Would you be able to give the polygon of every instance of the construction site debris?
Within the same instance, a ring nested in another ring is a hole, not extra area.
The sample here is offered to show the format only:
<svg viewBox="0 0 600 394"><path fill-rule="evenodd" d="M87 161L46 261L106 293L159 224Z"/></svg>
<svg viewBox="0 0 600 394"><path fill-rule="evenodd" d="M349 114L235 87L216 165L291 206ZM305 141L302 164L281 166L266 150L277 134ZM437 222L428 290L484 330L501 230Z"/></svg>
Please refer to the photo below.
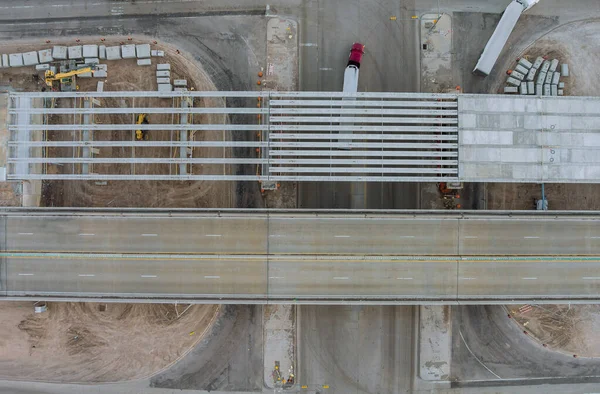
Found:
<svg viewBox="0 0 600 394"><path fill-rule="evenodd" d="M68 51L67 46L54 46L52 50L52 57L55 59L59 60L63 60L67 59L67 55Z"/></svg>
<svg viewBox="0 0 600 394"><path fill-rule="evenodd" d="M98 70L107 71L107 67L108 68L106 64L98 64L94 66L95 70Z"/></svg>
<svg viewBox="0 0 600 394"><path fill-rule="evenodd" d="M98 45L92 44L94 45L83 45L83 57L86 58L97 58L98 56Z"/></svg>
<svg viewBox="0 0 600 394"><path fill-rule="evenodd" d="M187 86L187 80L183 79L175 79L173 82L174 86L183 87Z"/></svg>
<svg viewBox="0 0 600 394"><path fill-rule="evenodd" d="M169 83L159 83L158 86L158 91L161 92L171 92L172 90L172 85Z"/></svg>
<svg viewBox="0 0 600 394"><path fill-rule="evenodd" d="M27 52L23 53L23 64L26 66L31 66L39 64L37 51L30 51L32 52Z"/></svg>
<svg viewBox="0 0 600 394"><path fill-rule="evenodd" d="M110 47L106 47L106 59L109 60L117 60L121 59L121 50L120 46L114 46Z"/></svg>
<svg viewBox="0 0 600 394"><path fill-rule="evenodd" d="M18 54L11 54L9 55L9 59L10 67L19 67L23 66L23 57L21 53L16 53Z"/></svg>
<svg viewBox="0 0 600 394"><path fill-rule="evenodd" d="M149 44L137 44L136 47L136 52L137 58L141 59L146 58L150 58L151 54L151 49Z"/></svg>
<svg viewBox="0 0 600 394"><path fill-rule="evenodd" d="M98 57L103 60L107 59L106 58L106 46L104 45L100 45L99 48L99 52Z"/></svg>
<svg viewBox="0 0 600 394"><path fill-rule="evenodd" d="M39 58L39 62L42 63L48 63L54 60L52 56L52 50L50 49L44 49L38 51Z"/></svg>
<svg viewBox="0 0 600 394"><path fill-rule="evenodd" d="M135 44L129 44L125 45L121 45L121 55L123 59L135 58L136 56L136 48Z"/></svg>
<svg viewBox="0 0 600 394"><path fill-rule="evenodd" d="M83 58L83 52L82 47L83 46L80 45L76 46L72 46L68 47L68 58L71 59L79 59Z"/></svg>
<svg viewBox="0 0 600 394"><path fill-rule="evenodd" d="M166 64L157 64L157 69L158 71L163 70L169 70L171 69L171 65L168 63L164 63Z"/></svg>
<svg viewBox="0 0 600 394"><path fill-rule="evenodd" d="M151 64L151 59L149 58L145 59L138 59L137 61L137 65L140 66L150 66Z"/></svg>

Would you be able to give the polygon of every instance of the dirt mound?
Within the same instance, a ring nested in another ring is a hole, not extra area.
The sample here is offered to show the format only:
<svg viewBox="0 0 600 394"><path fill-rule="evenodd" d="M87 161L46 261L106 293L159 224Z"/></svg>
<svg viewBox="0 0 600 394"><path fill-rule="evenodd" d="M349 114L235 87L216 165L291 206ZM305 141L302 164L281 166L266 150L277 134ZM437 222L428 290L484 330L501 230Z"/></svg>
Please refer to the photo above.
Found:
<svg viewBox="0 0 600 394"><path fill-rule="evenodd" d="M47 312L34 315L32 303L0 302L0 330L3 334L0 340L0 379L21 379L63 382L111 382L135 379L151 375L176 361L197 343L214 320L219 310L219 306L207 305L134 304L62 303L49 303Z"/></svg>

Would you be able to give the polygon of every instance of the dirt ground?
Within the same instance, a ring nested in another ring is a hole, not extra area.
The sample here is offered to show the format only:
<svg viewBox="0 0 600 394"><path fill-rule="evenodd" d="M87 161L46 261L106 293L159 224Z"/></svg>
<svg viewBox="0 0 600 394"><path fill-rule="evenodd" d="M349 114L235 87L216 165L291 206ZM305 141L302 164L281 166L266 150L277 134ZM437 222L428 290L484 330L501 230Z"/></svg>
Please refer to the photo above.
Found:
<svg viewBox="0 0 600 394"><path fill-rule="evenodd" d="M510 310L516 322L531 335L542 344L546 344L548 348L568 354L580 357L600 357L600 337L597 333L600 328L600 305L578 305L574 306L564 305L532 305L531 309L525 305L510 305Z"/></svg>
<svg viewBox="0 0 600 394"><path fill-rule="evenodd" d="M2 302L0 306L0 372L0 379L20 379L63 382L112 382L140 378L152 375L168 366L186 354L202 337L217 316L220 307L213 305L185 305L155 304L49 303L47 312L35 315L32 302Z"/></svg>
<svg viewBox="0 0 600 394"><path fill-rule="evenodd" d="M235 203L235 186L229 182L175 181L112 181L104 182L82 181L45 181L43 185L42 206L130 207L232 207ZM171 79L188 79L188 88L206 91L216 90L214 83L192 56L183 52L178 53L176 48L160 43L156 44L143 38L134 37L131 41L119 37L101 42L99 38L82 41L77 44L95 43L109 46L124 43L151 43L152 49L165 50L165 58L152 57L153 65L149 67L137 66L135 59L124 59L116 61L100 61L108 66L108 76L105 80L104 91L156 90L155 66L158 62L171 64ZM26 91L41 90L45 85L42 71L36 72L32 67L0 70L0 85L11 85L15 90ZM97 164L90 172L122 174L177 174L178 165L156 164L136 167L120 164ZM179 157L179 150L165 147L137 148L103 147L97 157ZM121 131L94 131L91 138L95 140L133 140L133 132ZM148 106L166 107L180 105L179 101L145 97L135 100L135 106L141 107ZM4 47L5 52L37 50L59 44L74 45L72 41L54 42L50 44L35 43ZM231 156L231 151L220 148L193 148L192 157L219 157L224 154ZM135 119L122 115L96 115L94 123L134 123ZM187 121L191 123L226 123L225 115L197 115ZM189 173L197 174L230 171L218 165L196 165L188 168ZM148 131L148 140L178 140L178 132L168 131ZM189 138L197 141L223 139L223 132L194 132ZM95 91L99 78L78 78L77 83L80 91ZM121 107L134 105L133 101L113 98L100 99L100 105ZM148 116L149 123L178 123L178 119L170 115L152 114ZM74 132L48 132L47 139L58 141L79 138ZM193 106L224 106L222 99L196 99ZM72 173L73 165L55 166L49 165L46 170L50 173ZM71 148L56 148L48 153L69 157L74 156ZM83 104L69 99L62 99L54 104L58 107L71 107ZM69 123L68 116L54 116L48 118L49 123Z"/></svg>

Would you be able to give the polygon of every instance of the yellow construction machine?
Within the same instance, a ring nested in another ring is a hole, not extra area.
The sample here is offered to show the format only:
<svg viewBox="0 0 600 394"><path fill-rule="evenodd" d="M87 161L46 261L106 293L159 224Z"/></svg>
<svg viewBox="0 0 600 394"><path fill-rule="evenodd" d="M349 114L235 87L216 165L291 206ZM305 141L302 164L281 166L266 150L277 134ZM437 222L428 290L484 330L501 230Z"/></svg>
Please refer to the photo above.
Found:
<svg viewBox="0 0 600 394"><path fill-rule="evenodd" d="M147 131L145 130L141 130L137 129L136 132L135 137L136 135L136 140L147 140L148 138ZM147 119L147 114L138 114L136 124L140 125L141 124L147 124L149 123Z"/></svg>
<svg viewBox="0 0 600 394"><path fill-rule="evenodd" d="M48 86L54 89L60 87L60 90L64 91L67 90L76 90L71 88L74 85L73 76L85 73L92 72L92 68L90 67L83 68L62 73L55 73L48 69L45 73L45 81ZM63 84L68 86L68 89L63 88Z"/></svg>

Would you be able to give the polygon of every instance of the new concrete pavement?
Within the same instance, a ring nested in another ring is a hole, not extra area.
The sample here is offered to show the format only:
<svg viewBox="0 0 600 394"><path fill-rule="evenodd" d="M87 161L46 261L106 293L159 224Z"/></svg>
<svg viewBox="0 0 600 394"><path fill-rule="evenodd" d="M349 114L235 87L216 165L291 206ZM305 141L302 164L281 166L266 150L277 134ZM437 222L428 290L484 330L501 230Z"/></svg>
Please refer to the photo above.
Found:
<svg viewBox="0 0 600 394"><path fill-rule="evenodd" d="M465 301L531 299L590 300L598 298L600 287L600 217L589 215L510 213L510 216L479 212L474 214L422 213L335 213L298 211L282 212L255 211L251 213L170 211L78 213L72 216L65 212L57 214L40 211L28 214L7 210L0 220L5 232L2 248L2 291L8 296L103 297L213 300L257 302L294 300L315 302L408 301Z"/></svg>

